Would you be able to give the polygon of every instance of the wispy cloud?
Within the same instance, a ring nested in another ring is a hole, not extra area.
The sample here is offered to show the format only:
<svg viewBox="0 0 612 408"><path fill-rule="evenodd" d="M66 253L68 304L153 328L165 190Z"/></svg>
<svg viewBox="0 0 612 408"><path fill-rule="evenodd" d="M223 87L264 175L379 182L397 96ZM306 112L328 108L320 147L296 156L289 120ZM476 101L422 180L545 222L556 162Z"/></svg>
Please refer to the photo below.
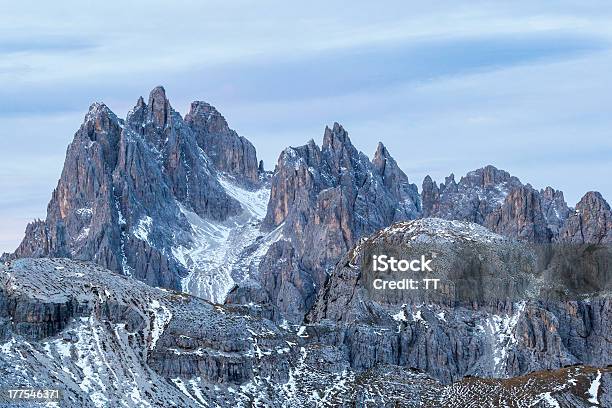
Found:
<svg viewBox="0 0 612 408"><path fill-rule="evenodd" d="M0 54L16 54L34 53L38 54L65 53L74 51L93 50L96 46L95 42L78 37L57 36L35 37L21 35L13 39L5 37L0 40Z"/></svg>

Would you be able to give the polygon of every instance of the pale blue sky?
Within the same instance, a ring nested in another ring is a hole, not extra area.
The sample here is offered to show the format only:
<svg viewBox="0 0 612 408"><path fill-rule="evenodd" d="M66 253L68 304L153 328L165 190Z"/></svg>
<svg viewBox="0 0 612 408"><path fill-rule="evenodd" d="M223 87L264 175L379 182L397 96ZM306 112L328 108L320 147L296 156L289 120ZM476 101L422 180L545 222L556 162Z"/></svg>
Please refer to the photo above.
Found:
<svg viewBox="0 0 612 408"><path fill-rule="evenodd" d="M155 85L163 84L174 107L184 114L191 100L204 99L217 107L238 132L251 140L270 169L284 145L301 145L311 138L320 142L325 124L343 123L357 147L371 156L379 140L384 142L413 182L420 186L425 174L440 180L453 171L457 176L491 163L540 188L550 185L564 191L571 206L588 190L599 190L609 201L612 197L612 71L612 3L604 2L558 1L466 2L336 2L168 1L109 2L44 2L26 1L3 4L0 26L0 252L14 250L29 219L44 217L47 203L59 177L66 148L92 100L103 101L121 117Z"/></svg>

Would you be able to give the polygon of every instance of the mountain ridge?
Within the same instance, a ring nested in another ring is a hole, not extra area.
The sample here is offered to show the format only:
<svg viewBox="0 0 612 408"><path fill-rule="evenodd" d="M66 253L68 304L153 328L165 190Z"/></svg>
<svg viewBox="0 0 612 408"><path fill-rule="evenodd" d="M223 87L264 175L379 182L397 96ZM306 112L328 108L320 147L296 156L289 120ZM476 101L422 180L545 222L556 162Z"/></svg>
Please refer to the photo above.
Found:
<svg viewBox="0 0 612 408"><path fill-rule="evenodd" d="M194 271L194 265L219 261L206 258L188 259L202 239L218 241L215 235L228 233L227 219L240 219L246 210L236 197L259 201L247 192L271 189L265 216L258 212L250 222L258 225L238 238L241 251L262 240L266 242L259 253L274 245L276 255L282 245L293 248L296 264L291 267L283 267L287 281L259 284L275 293L284 292L300 299L300 305L281 306L303 316L334 264L360 237L402 220L432 216L476 222L492 230L514 238L540 242L599 239L609 243L609 207L601 195L585 195L579 204L590 214L586 232L581 230L582 220L566 205L562 192L549 187L539 191L506 172L489 165L469 172L456 183L453 173L439 186L427 175L423 181L421 193L409 180L381 141L371 160L353 146L347 131L338 123L325 128L321 148L312 140L303 146L284 149L271 176L265 172L253 145L230 128L226 120L216 108L203 101L194 101L184 119L172 107L162 86L151 90L147 103L142 96L122 121L102 102L93 103L67 152L65 166L48 208L47 220L28 225L24 239L15 253L3 259L30 256L65 256L93 260L113 270L132 274L155 286L188 289L194 275L210 280L209 274L227 282L215 288L210 284L191 284L193 293L220 301L235 284L258 284L257 265L245 266L239 255L230 255L234 266L218 275L208 269ZM317 246L326 249L323 255L310 255L308 249ZM153 270L142 267L153 260L161 266ZM282 234L288 243L276 243ZM266 261L263 253L254 263ZM194 219L188 211L193 211L201 220ZM203 228L209 232L197 233Z"/></svg>

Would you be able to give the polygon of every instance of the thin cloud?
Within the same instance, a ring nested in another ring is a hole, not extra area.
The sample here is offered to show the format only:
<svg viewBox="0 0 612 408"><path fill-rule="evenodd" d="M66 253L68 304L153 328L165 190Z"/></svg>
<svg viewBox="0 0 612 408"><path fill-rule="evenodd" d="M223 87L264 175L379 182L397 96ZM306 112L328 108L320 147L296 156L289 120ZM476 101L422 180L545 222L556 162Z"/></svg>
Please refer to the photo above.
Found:
<svg viewBox="0 0 612 408"><path fill-rule="evenodd" d="M37 54L62 53L77 51L90 50L95 49L98 45L92 41L77 37L53 36L48 36L44 37L32 37L4 38L0 39L0 54L24 54L22 53Z"/></svg>

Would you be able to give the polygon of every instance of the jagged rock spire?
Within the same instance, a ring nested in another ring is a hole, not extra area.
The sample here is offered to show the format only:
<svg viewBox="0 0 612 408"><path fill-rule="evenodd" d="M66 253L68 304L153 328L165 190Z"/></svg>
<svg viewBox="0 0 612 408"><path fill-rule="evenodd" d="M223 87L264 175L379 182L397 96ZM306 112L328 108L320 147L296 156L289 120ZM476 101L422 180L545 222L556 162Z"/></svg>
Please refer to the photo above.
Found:
<svg viewBox="0 0 612 408"><path fill-rule="evenodd" d="M156 86L150 93L148 103L149 111L149 115L148 119L154 123L157 126L162 128L166 126L170 119L171 107L166 95L165 90L163 86Z"/></svg>
<svg viewBox="0 0 612 408"><path fill-rule="evenodd" d="M281 310L292 314L292 318L296 318L311 304L316 288L320 288L325 280L327 271L351 245L362 236L375 231L396 221L418 217L420 202L416 186L412 185L384 146L380 145L373 162L353 146L346 130L337 122L332 127L325 127L322 149L312 140L303 146L286 148L281 154L271 182L271 195L263 227L271 229L284 223L283 232L293 247L293 259L301 268L283 268L288 272L273 282L263 282L262 286L270 292L273 301ZM289 289L300 281L299 294ZM315 252L311 248L321 248ZM264 259L263 263L273 261Z"/></svg>
<svg viewBox="0 0 612 408"><path fill-rule="evenodd" d="M376 151L372 160L372 165L376 171L381 177L385 186L397 201L398 203L402 204L403 208L398 208L398 219L411 219L419 216L421 209L421 202L417 186L410 183L408 178L391 155L382 142L379 142Z"/></svg>
<svg viewBox="0 0 612 408"><path fill-rule="evenodd" d="M223 221L242 212L240 204L226 192L220 183L217 170L199 146L195 133L170 106L164 88L160 86L150 92L147 105L141 96L125 122L117 118L105 104L93 103L68 149L61 177L49 203L46 221L30 225L17 255L67 257L93 261L114 271L129 274L154 286L178 288L180 277L186 274L184 267L174 256L171 249L179 238L185 246L192 232L182 212L181 207L208 220ZM232 162L232 152L221 151L217 162ZM253 153L253 168L257 178L257 164Z"/></svg>
<svg viewBox="0 0 612 408"><path fill-rule="evenodd" d="M330 129L327 125L325 128L323 140L323 149L329 148L333 150L339 150L343 147L347 145L352 146L348 133L338 122L334 122L333 127Z"/></svg>

